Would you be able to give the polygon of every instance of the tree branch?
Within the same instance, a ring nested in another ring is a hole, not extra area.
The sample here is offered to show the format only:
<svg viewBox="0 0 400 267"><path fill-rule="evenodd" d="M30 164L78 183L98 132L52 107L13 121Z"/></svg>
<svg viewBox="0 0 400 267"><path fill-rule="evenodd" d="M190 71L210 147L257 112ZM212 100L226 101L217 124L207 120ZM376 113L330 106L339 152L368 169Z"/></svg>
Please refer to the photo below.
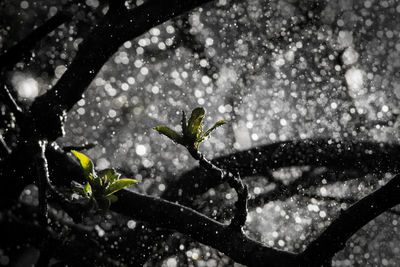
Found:
<svg viewBox="0 0 400 267"><path fill-rule="evenodd" d="M202 243L215 248L227 255L237 262L251 266L264 266L269 263L269 266L296 266L297 257L295 254L267 247L262 244L247 237L242 233L222 224L184 206L160 199L149 196L143 195L125 190L115 193L119 200L111 206L112 210L119 213L137 220L145 221L156 226L176 230Z"/></svg>
<svg viewBox="0 0 400 267"><path fill-rule="evenodd" d="M192 148L193 149L188 149L193 158L199 161L201 166L211 175L215 177L219 177L221 181L225 181L236 191L238 200L235 203L235 210L230 225L233 229L240 231L245 224L247 217L247 210L248 190L247 186L243 182L241 178L239 173L234 174L228 170L228 171L223 170L219 168L206 159L203 154L196 149Z"/></svg>
<svg viewBox="0 0 400 267"><path fill-rule="evenodd" d="M254 266L263 266L267 263L271 263L271 266L309 266L317 258L333 256L347 239L366 223L380 213L388 209L399 202L398 192L400 188L400 179L397 175L392 181L374 193L357 203L346 211L321 236L318 240L312 243L306 251L298 255L269 248L222 224L186 207L167 201L123 190L117 193L119 200L111 206L112 210L137 220L144 221L156 226L178 231L200 242L213 247L217 249L238 262ZM335 242L341 245L333 245L327 256L322 251L326 243ZM335 231L342 231L345 229L340 241L334 238L338 235ZM385 162L376 160L376 164L383 166ZM354 223L351 221L362 217L361 222ZM371 148L372 143L364 144ZM342 155L329 155L333 157ZM372 155L368 150L367 155ZM394 159L398 154L393 154ZM344 229L342 224L347 225ZM365 147L361 151L365 151Z"/></svg>
<svg viewBox="0 0 400 267"><path fill-rule="evenodd" d="M22 109L18 104L14 97L13 97L5 84L3 85L1 85L1 89L0 96L5 102L6 106L14 113L17 119L22 119L24 118L24 114Z"/></svg>
<svg viewBox="0 0 400 267"><path fill-rule="evenodd" d="M32 106L32 112L39 115L48 110L57 106L67 110L71 109L77 101L81 99L84 92L101 68L107 61L118 49L124 42L132 39L144 33L153 27L174 17L201 5L211 1L212 0L192 0L188 1L170 0L149 0L142 5L126 12L126 16L122 16L118 13L109 12L98 25L94 27L92 31L80 46L79 51L67 70L52 89L45 94L37 98Z"/></svg>
<svg viewBox="0 0 400 267"><path fill-rule="evenodd" d="M64 23L70 20L72 17L71 13L61 11L59 12L48 20L45 23L34 30L29 35L12 47L6 52L0 55L0 73L11 67L20 61L24 56L29 51L34 48L37 43L48 34Z"/></svg>
<svg viewBox="0 0 400 267"><path fill-rule="evenodd" d="M47 160L45 154L46 142L34 140L32 142L33 149L35 153L34 157L37 174L37 178L36 180L38 188L39 194L39 221L43 226L47 225L48 214L47 199L47 185L49 180L49 176Z"/></svg>
<svg viewBox="0 0 400 267"><path fill-rule="evenodd" d="M400 161L396 158L400 151L400 145L382 143L358 141L349 141L326 139L305 139L307 140L287 141L270 144L238 152L212 160L212 163L220 167L238 171L242 177L268 174L270 170L287 167L304 166L325 167L331 170L336 170L340 171L349 170L356 170L362 173L374 173L381 174L387 172L396 172L400 170ZM172 182L164 192L162 197L169 200L178 201L184 204L192 201L195 196L202 194L220 184L222 182L200 168L195 168L180 176L176 181Z"/></svg>
<svg viewBox="0 0 400 267"><path fill-rule="evenodd" d="M3 137L1 133L0 134L0 155L7 155L7 156L11 154L12 151L11 150L8 146Z"/></svg>
<svg viewBox="0 0 400 267"><path fill-rule="evenodd" d="M336 253L344 248L346 242L349 238L366 224L382 213L400 203L400 175L397 175L388 182L388 183L377 190L358 201L356 203L346 210L341 212L338 218L332 222L322 234L309 244L307 248L301 255L307 266L320 266L331 259Z"/></svg>
<svg viewBox="0 0 400 267"><path fill-rule="evenodd" d="M317 239L310 243L306 250L298 255L269 248L250 239L238 232L186 207L163 200L126 191L121 192L118 196L120 201L112 206L113 210L125 215L152 223L158 226L174 229L193 238L198 241L215 248L229 256L237 262L251 266L263 266L267 263L271 263L271 266L320 266L330 261L333 256L343 248L348 239L366 224L380 214L400 203L400 175L397 175L384 186L360 200L339 215ZM133 207L122 203L134 203ZM283 263L283 257L287 257ZM240 251L235 250L240 247Z"/></svg>

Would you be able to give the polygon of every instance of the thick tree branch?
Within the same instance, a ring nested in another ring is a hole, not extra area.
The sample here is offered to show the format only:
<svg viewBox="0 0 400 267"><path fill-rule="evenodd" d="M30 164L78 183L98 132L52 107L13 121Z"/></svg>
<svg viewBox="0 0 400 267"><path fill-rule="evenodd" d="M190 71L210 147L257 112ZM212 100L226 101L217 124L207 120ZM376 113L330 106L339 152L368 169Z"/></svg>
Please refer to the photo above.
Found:
<svg viewBox="0 0 400 267"><path fill-rule="evenodd" d="M171 228L189 236L200 242L213 247L226 254L237 262L251 266L264 266L269 263L273 266L320 266L329 262L334 255L343 248L348 239L366 224L380 214L400 203L400 175L397 175L384 186L360 200L339 215L317 239L310 243L306 250L298 255L267 248L259 243L255 243L237 231L233 231L228 227L208 218L203 215L178 204L126 191L121 192L118 196L121 202L112 205L113 210L140 220L144 220L162 227ZM136 204L132 205L123 205L122 202ZM241 249L236 252L237 246ZM282 257L287 257L284 261Z"/></svg>
<svg viewBox="0 0 400 267"><path fill-rule="evenodd" d="M288 184L284 184L278 180L274 181L275 187L270 191L260 194L253 198L249 200L249 207L255 208L263 205L271 201L284 200L294 195L299 194L303 196L306 195L300 191L310 188L312 186L316 186L321 185L323 180L328 184L359 178L361 174L357 172L336 171L324 170L316 170L312 171L308 171L298 178L292 182Z"/></svg>
<svg viewBox="0 0 400 267"><path fill-rule="evenodd" d="M248 238L244 234L205 216L184 206L149 196L139 194L125 190L122 190L116 194L119 199L116 203L112 204L111 209L119 213L130 217L134 219L144 221L159 227L163 227L176 230L202 243L215 248L227 255L237 262L251 266L296 266L297 258L295 254L274 249L267 247L260 243Z"/></svg>
<svg viewBox="0 0 400 267"><path fill-rule="evenodd" d="M366 224L382 213L400 203L400 175L397 175L388 182L388 183L372 193L363 198L346 210L342 211L337 219L332 222L322 234L309 244L306 250L301 254L305 262L309 263L309 266L321 266L324 262L329 261L339 251L344 248L346 242L349 238Z"/></svg>
<svg viewBox="0 0 400 267"><path fill-rule="evenodd" d="M325 167L336 174L318 175L311 173L304 175L288 185L279 186L264 195L249 200L249 207L257 207L265 203L279 199L283 200L298 193L300 186L307 189L307 185L320 184L324 178L329 182L342 181L354 178L354 175L347 175L354 171L360 175L368 173L398 172L400 165L397 156L400 151L400 146L396 144L389 144L369 142L349 141L336 141L329 139L289 141L271 144L235 153L211 161L218 166L230 168L238 171L243 178L255 175L269 176L271 170L287 167L302 166ZM199 168L194 168L169 184L162 197L172 201L177 201L182 204L193 207L193 200L209 190L221 184L221 180ZM154 246L150 242L147 246Z"/></svg>
<svg viewBox="0 0 400 267"><path fill-rule="evenodd" d="M219 250L227 255L236 261L246 264L256 266L265 266L266 263L271 263L271 266L297 266L303 261L305 267L310 265L312 253L321 253L319 252L313 252L312 246L318 247L317 245L313 245L302 254L298 255L275 250L249 239L240 232L234 231L230 228L184 206L163 200L126 191L118 192L119 201L110 206L112 210L137 220L144 221L157 226L175 230L191 237L196 240ZM351 225L351 229L347 231L343 238L351 236L354 232L364 225L367 221L372 219L379 213L391 207L395 201L399 201L393 192L391 188L396 188L399 178L396 178L373 194L390 200L381 199L378 197L367 197L370 201L359 206L362 208L357 208L355 214L361 210L364 217L362 225L358 224L358 229ZM389 157L390 152L383 161L383 157L379 158L375 158L375 163L384 166ZM356 146L364 152L366 147L370 148L374 144L368 143L362 143ZM378 201L378 208L370 207L372 201ZM351 215L346 215L345 220L339 217L339 220L344 221L351 219ZM354 164L354 160L358 160L363 157L359 154L359 159L355 159L347 164ZM359 166L362 166L369 161L362 163L358 162ZM349 214L353 214L353 209L349 208ZM300 162L291 162L295 165L300 165ZM329 156L332 157L342 156L342 154ZM396 146L392 146L392 151L395 151ZM395 159L397 154L390 155ZM371 165L369 170L375 170ZM300 256L305 258L300 262ZM366 214L371 211L374 215ZM339 158L336 158L336 162L340 162ZM337 230L342 227L335 226ZM313 157L313 153L307 156ZM367 155L371 155L369 150ZM389 205L386 201L391 201ZM382 156L375 151L377 155ZM330 253L336 253L336 250ZM363 149L360 148L364 145Z"/></svg>
<svg viewBox="0 0 400 267"><path fill-rule="evenodd" d="M34 223L34 215L30 219L24 220L18 218L15 216L7 215L5 216L0 216L0 245L4 248L20 247L21 250L21 244L27 245L31 244L35 245L42 242L44 235L47 239L48 245L52 248L56 258L65 263L61 266L67 265L78 266L89 266L106 264L108 266L122 266L110 260L107 254L98 252L99 245L94 240L93 236L98 234L82 226L72 225L69 223L61 222L69 227L71 236L67 236L59 229L56 231L48 227L43 227ZM10 256L10 260L12 264L17 259ZM26 218L24 215L22 218ZM36 266L42 266L37 264Z"/></svg>
<svg viewBox="0 0 400 267"><path fill-rule="evenodd" d="M57 107L63 109L70 110L73 106L82 96L87 87L107 60L113 55L124 42L132 39L144 33L153 27L174 17L201 5L211 1L212 0L192 0L188 1L170 0L149 0L142 5L124 13L124 16L118 13L109 12L104 18L92 31L80 46L78 53L67 70L54 87L44 95L36 99L33 104L32 109L35 114L41 114L47 110Z"/></svg>
<svg viewBox="0 0 400 267"><path fill-rule="evenodd" d="M43 38L58 27L72 18L71 14L67 12L60 11L55 15L45 22L45 23L34 30L26 37L8 50L0 56L0 72L2 72L7 69L8 69L20 61L24 56L28 52Z"/></svg>
<svg viewBox="0 0 400 267"><path fill-rule="evenodd" d="M381 174L387 172L397 172L400 168L400 161L396 158L400 151L400 145L383 143L356 141L346 141L327 139L306 139L308 140L290 141L286 141L265 145L214 159L212 163L220 167L238 171L242 177L268 174L270 170L288 167L302 166L325 167L331 170L345 171L346 170L355 170L361 173L374 173ZM200 168L195 168L185 173L174 182L170 183L162 197L169 200L178 201L183 204L191 202L195 196L199 195L220 184L222 182Z"/></svg>

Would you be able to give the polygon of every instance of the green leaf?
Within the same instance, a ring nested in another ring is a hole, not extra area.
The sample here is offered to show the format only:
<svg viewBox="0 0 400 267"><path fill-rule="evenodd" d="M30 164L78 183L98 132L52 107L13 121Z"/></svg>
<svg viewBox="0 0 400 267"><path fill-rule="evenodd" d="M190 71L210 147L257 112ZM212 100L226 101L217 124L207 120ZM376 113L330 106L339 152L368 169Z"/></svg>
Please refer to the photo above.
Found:
<svg viewBox="0 0 400 267"><path fill-rule="evenodd" d="M113 203L117 201L118 201L118 197L114 195L109 195L106 197L109 201L110 200L111 203Z"/></svg>
<svg viewBox="0 0 400 267"><path fill-rule="evenodd" d="M167 127L163 126L158 126L154 128L155 130L171 139L173 141L177 143L182 144L182 137L177 133L173 130Z"/></svg>
<svg viewBox="0 0 400 267"><path fill-rule="evenodd" d="M115 171L115 169L111 168L107 169L105 169L98 172L98 175L103 181L108 182L111 184L115 181L118 180L121 175L121 174Z"/></svg>
<svg viewBox="0 0 400 267"><path fill-rule="evenodd" d="M94 167L92 162L90 158L85 155L84 154L74 150L71 150L71 154L72 152L78 159L79 160L84 172L85 176L90 179L93 179L94 175L95 177Z"/></svg>
<svg viewBox="0 0 400 267"><path fill-rule="evenodd" d="M201 134L202 130L201 124L204 117L205 112L204 108L200 107L196 108L192 111L191 116L188 122L187 132L183 134L189 137L194 141L198 139Z"/></svg>
<svg viewBox="0 0 400 267"><path fill-rule="evenodd" d="M90 179L88 181L91 187L94 194L97 195L101 194L100 192L102 189L102 181L99 177L95 176L97 177L93 177Z"/></svg>
<svg viewBox="0 0 400 267"><path fill-rule="evenodd" d="M86 185L84 185L82 189L85 196L90 196L92 195L92 191L91 187L89 183L86 183Z"/></svg>
<svg viewBox="0 0 400 267"><path fill-rule="evenodd" d="M128 179L124 178L126 179L120 179L116 181L108 187L106 191L105 190L105 195L106 197L120 190L133 184L139 183L137 181L137 180L132 179Z"/></svg>
<svg viewBox="0 0 400 267"><path fill-rule="evenodd" d="M206 133L201 137L199 141L201 142L202 141L210 135L214 130L220 126L221 126L227 123L226 121L220 120L219 121L215 123L213 127L206 131Z"/></svg>

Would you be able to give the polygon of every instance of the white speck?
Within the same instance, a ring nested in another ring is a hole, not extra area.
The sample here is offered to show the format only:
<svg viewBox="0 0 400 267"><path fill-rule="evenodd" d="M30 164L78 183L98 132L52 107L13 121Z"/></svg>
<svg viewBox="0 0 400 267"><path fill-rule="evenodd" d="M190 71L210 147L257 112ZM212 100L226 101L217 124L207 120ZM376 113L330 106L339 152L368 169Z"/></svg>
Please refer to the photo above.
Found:
<svg viewBox="0 0 400 267"><path fill-rule="evenodd" d="M362 89L364 82L363 75L363 71L359 69L355 68L350 68L352 69L347 70L345 74L346 84L347 82L348 87L353 94L351 95L356 96L361 94L363 93L359 91Z"/></svg>
<svg viewBox="0 0 400 267"><path fill-rule="evenodd" d="M285 60L282 58L280 58L275 61L275 65L278 67L283 66L285 64Z"/></svg>
<svg viewBox="0 0 400 267"><path fill-rule="evenodd" d="M207 38L206 41L206 47L213 45L214 41L212 38Z"/></svg>
<svg viewBox="0 0 400 267"><path fill-rule="evenodd" d="M99 225L95 225L95 230L96 230L99 237L100 237L104 236L105 232Z"/></svg>
<svg viewBox="0 0 400 267"><path fill-rule="evenodd" d="M131 77L130 76L127 80L128 83L132 85L133 84L135 83L135 78Z"/></svg>
<svg viewBox="0 0 400 267"><path fill-rule="evenodd" d="M177 260L174 258L169 258L166 262L166 266L169 267L174 267L178 266L177 264Z"/></svg>
<svg viewBox="0 0 400 267"><path fill-rule="evenodd" d="M13 76L12 81L13 84L17 91L19 96L23 98L33 99L38 96L39 92L39 87L38 83L34 78L30 77L26 77L25 75L21 74L17 74Z"/></svg>
<svg viewBox="0 0 400 267"><path fill-rule="evenodd" d="M27 1L23 1L20 3L20 7L23 9L27 9L29 7L29 3Z"/></svg>
<svg viewBox="0 0 400 267"><path fill-rule="evenodd" d="M150 34L156 36L160 35L161 32L160 31L158 28L153 28L150 30Z"/></svg>
<svg viewBox="0 0 400 267"><path fill-rule="evenodd" d="M206 85L211 82L211 80L208 76L204 75L204 77L203 75L201 79L204 85L205 83Z"/></svg>
<svg viewBox="0 0 400 267"><path fill-rule="evenodd" d="M175 30L173 26L170 25L166 27L166 29L167 33L171 34L175 32Z"/></svg>
<svg viewBox="0 0 400 267"><path fill-rule="evenodd" d="M346 31L340 31L337 38L337 41L340 47L348 47L352 45L353 43L353 39L352 32Z"/></svg>
<svg viewBox="0 0 400 267"><path fill-rule="evenodd" d="M136 222L132 220L129 220L127 223L128 228L130 229L134 229L136 226Z"/></svg>
<svg viewBox="0 0 400 267"><path fill-rule="evenodd" d="M159 93L159 87L157 86L153 86L152 89L152 93L157 94Z"/></svg>
<svg viewBox="0 0 400 267"><path fill-rule="evenodd" d="M145 154L146 156L147 150L146 146L145 146L141 144L137 145L135 150L136 152L139 156L144 156Z"/></svg>
<svg viewBox="0 0 400 267"><path fill-rule="evenodd" d="M140 71L142 75L146 75L150 72L149 71L147 67L143 67L143 69L142 67Z"/></svg>
<svg viewBox="0 0 400 267"><path fill-rule="evenodd" d="M352 47L348 47L344 52L342 56L343 63L346 65L350 65L356 63L359 57L359 55Z"/></svg>
<svg viewBox="0 0 400 267"><path fill-rule="evenodd" d="M55 70L55 74L56 78L60 78L67 69L64 65L60 65L56 67Z"/></svg>
<svg viewBox="0 0 400 267"><path fill-rule="evenodd" d="M159 191L163 191L162 192L165 190L166 186L164 184L160 184L158 187Z"/></svg>

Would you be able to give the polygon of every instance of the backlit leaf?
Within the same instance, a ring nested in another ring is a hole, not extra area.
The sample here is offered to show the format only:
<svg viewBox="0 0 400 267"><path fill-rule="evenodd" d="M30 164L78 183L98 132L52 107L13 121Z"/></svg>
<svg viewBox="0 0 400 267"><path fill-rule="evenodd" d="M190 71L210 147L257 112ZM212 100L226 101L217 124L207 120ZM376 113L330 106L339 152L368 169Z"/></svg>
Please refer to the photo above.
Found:
<svg viewBox="0 0 400 267"><path fill-rule="evenodd" d="M154 128L155 130L171 139L173 141L177 143L182 144L182 137L177 133L173 130L167 127L163 126L158 126Z"/></svg>
<svg viewBox="0 0 400 267"><path fill-rule="evenodd" d="M120 190L133 184L137 184L137 180L132 179L128 179L124 178L126 179L120 179L116 181L108 187L105 193L105 195L106 197Z"/></svg>
<svg viewBox="0 0 400 267"><path fill-rule="evenodd" d="M207 131L206 132L201 138L200 141L202 141L210 135L212 131L213 131L220 126L221 126L227 123L226 121L220 120L214 124L214 126Z"/></svg>
<svg viewBox="0 0 400 267"><path fill-rule="evenodd" d="M205 112L204 108L198 107L193 110L190 118L188 122L188 128L187 126L186 136L190 136L190 138L194 141L198 138L202 131L201 124L204 117Z"/></svg>
<svg viewBox="0 0 400 267"><path fill-rule="evenodd" d="M90 158L85 155L84 154L74 150L71 150L71 154L72 152L78 159L79 160L84 172L86 178L93 179L94 173L94 167L92 162Z"/></svg>
<svg viewBox="0 0 400 267"><path fill-rule="evenodd" d="M98 176L102 178L103 180L112 184L115 180L118 180L121 174L115 171L115 169L111 168L107 169L105 169L101 171L98 172Z"/></svg>

